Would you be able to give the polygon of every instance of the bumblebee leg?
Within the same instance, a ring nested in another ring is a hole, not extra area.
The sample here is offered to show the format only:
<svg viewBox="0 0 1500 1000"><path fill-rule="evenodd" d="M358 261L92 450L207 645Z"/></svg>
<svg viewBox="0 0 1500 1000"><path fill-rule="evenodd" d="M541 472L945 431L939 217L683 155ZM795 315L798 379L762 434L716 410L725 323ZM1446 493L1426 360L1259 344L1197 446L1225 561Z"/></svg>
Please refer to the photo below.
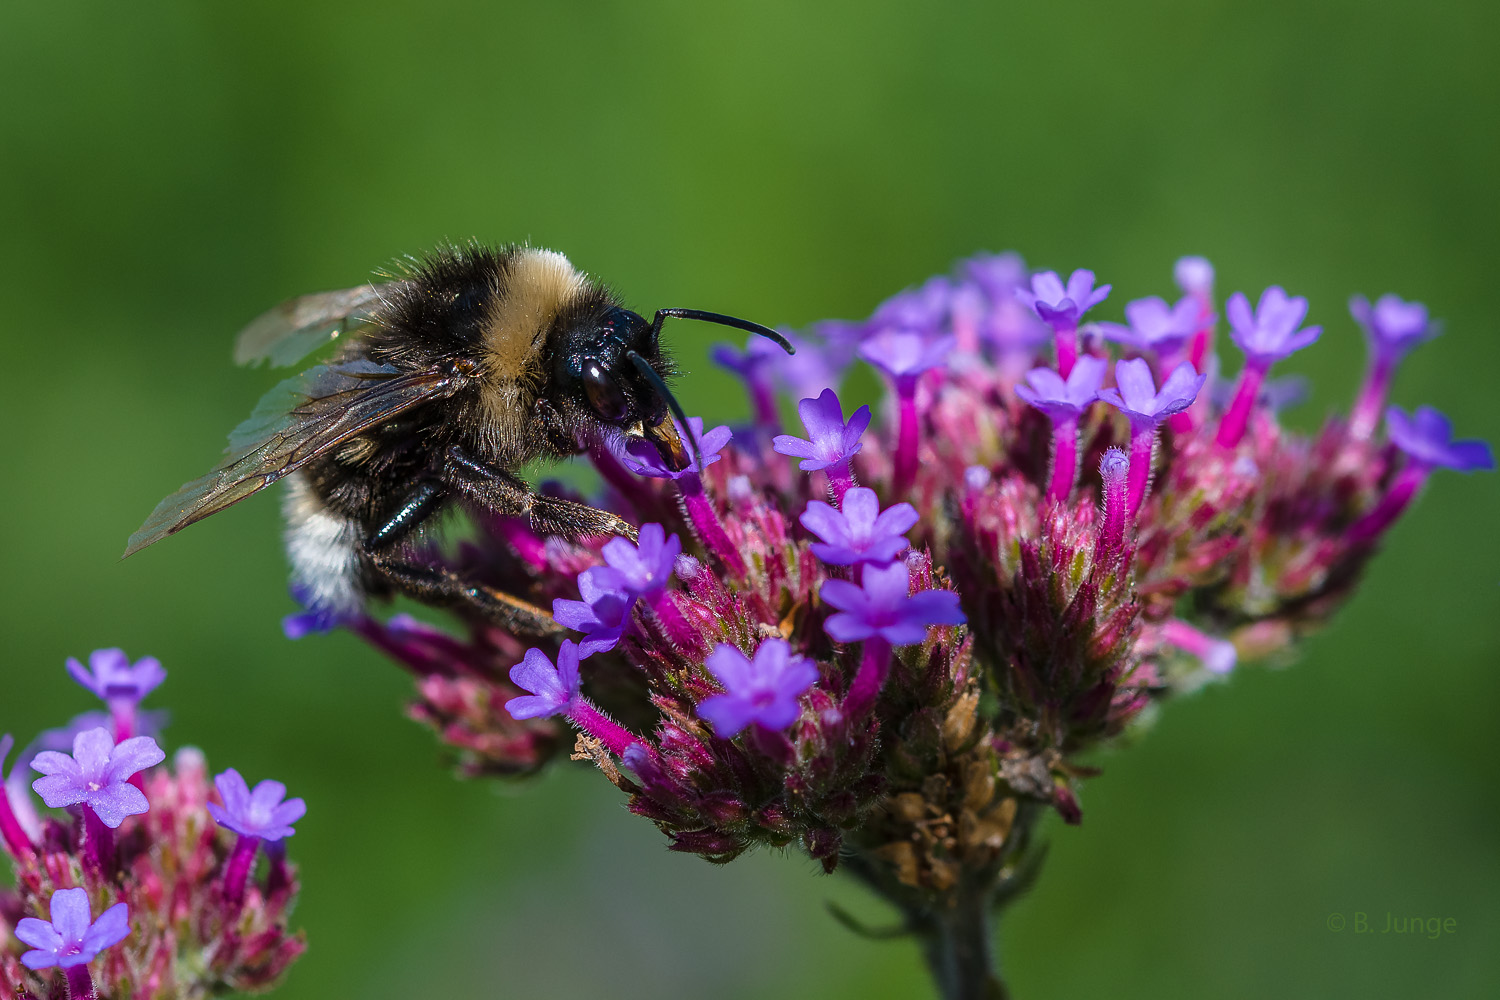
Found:
<svg viewBox="0 0 1500 1000"><path fill-rule="evenodd" d="M400 542L432 515L436 513L438 508L448 496L448 491L440 483L422 482L392 515L370 535L366 547L377 550L390 548Z"/></svg>
<svg viewBox="0 0 1500 1000"><path fill-rule="evenodd" d="M552 450L561 456L581 454L585 449L580 446L576 438L568 431L560 413L553 405L544 398L538 400L532 409L533 416Z"/></svg>
<svg viewBox="0 0 1500 1000"><path fill-rule="evenodd" d="M622 535L633 540L638 536L635 527L614 514L561 498L533 494L527 484L512 473L473 459L456 447L449 449L448 476L452 486L473 500L502 514L528 516L534 530L544 534L553 534L568 538L578 538L593 535Z"/></svg>
<svg viewBox="0 0 1500 1000"><path fill-rule="evenodd" d="M483 585L471 583L444 569L407 562L391 552L367 552L370 565L379 577L407 596L426 604L472 611L487 621L514 634L540 636L555 634L565 631L547 611L513 596Z"/></svg>
<svg viewBox="0 0 1500 1000"><path fill-rule="evenodd" d="M424 481L390 517L370 535L364 546L364 553L371 569L379 578L406 595L424 603L472 610L489 622L514 633L532 635L545 635L563 631L545 610L492 588L467 582L457 575L442 568L415 564L400 558L396 546L435 512L450 495L442 484Z"/></svg>

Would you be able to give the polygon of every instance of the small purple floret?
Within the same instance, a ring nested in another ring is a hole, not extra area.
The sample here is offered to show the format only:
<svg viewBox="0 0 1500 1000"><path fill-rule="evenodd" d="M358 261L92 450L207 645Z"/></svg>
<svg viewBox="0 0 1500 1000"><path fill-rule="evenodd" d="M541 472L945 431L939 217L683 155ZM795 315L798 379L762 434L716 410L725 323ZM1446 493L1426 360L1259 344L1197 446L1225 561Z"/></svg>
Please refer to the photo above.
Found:
<svg viewBox="0 0 1500 1000"><path fill-rule="evenodd" d="M710 722L719 736L730 739L753 723L771 731L781 731L793 723L801 713L798 698L819 678L818 669L810 659L791 656L791 646L785 639L771 638L762 642L751 659L733 645L720 643L706 658L706 666L726 689L726 693L705 698L698 706L698 713Z"/></svg>
<svg viewBox="0 0 1500 1000"><path fill-rule="evenodd" d="M1230 337L1254 365L1264 368L1315 342L1320 337L1321 327L1314 326L1298 329L1307 312L1308 304L1304 297L1289 297L1280 286L1270 286L1263 293L1253 313L1243 292L1235 292L1226 303L1226 312L1231 328Z"/></svg>
<svg viewBox="0 0 1500 1000"><path fill-rule="evenodd" d="M1129 418L1133 427L1156 427L1169 416L1186 410L1195 400L1206 379L1206 375L1198 375L1189 361L1179 364L1166 379L1159 392L1155 386L1149 365L1143 358L1117 362L1115 371L1117 387L1101 390L1098 398L1117 408Z"/></svg>
<svg viewBox="0 0 1500 1000"><path fill-rule="evenodd" d="M915 385L916 379L925 372L944 364L957 339L952 335L932 337L917 333L900 331L892 328L883 330L859 344L858 353L861 358L880 370L895 382L899 390L905 392Z"/></svg>
<svg viewBox="0 0 1500 1000"><path fill-rule="evenodd" d="M667 587L673 574L676 561L682 550L681 539L675 534L666 537L664 528L658 523L648 523L640 526L637 543L632 543L626 538L613 538L603 546L602 554L608 567L618 573L618 586L633 598L652 597Z"/></svg>
<svg viewBox="0 0 1500 1000"><path fill-rule="evenodd" d="M841 507L837 509L821 501L810 501L800 519L801 524L824 541L809 544L811 551L826 563L834 565L852 565L862 563L889 563L910 545L905 534L920 518L910 503L897 503L882 513L876 493L869 488L852 488L845 493Z"/></svg>
<svg viewBox="0 0 1500 1000"><path fill-rule="evenodd" d="M697 474L720 459L720 453L732 437L731 428L721 425L704 433L702 418L688 417L692 438L696 439L701 460L701 468L698 459L691 460L688 467L680 471L671 469L665 464L655 446L647 440L628 439L623 446L616 449L621 462L634 473L651 478L680 479L685 476ZM678 432L691 454L690 437L674 418Z"/></svg>
<svg viewBox="0 0 1500 1000"><path fill-rule="evenodd" d="M1212 294L1215 276L1214 268L1206 258L1199 256L1186 256L1177 261L1174 268L1174 278L1180 289L1186 294L1206 298Z"/></svg>
<svg viewBox="0 0 1500 1000"><path fill-rule="evenodd" d="M514 719L520 720L564 714L580 699L579 654L577 645L571 640L564 640L559 647L556 666L540 649L529 649L521 662L511 668L509 676L512 683L530 694L507 701L505 708Z"/></svg>
<svg viewBox="0 0 1500 1000"><path fill-rule="evenodd" d="M67 658L66 669L74 680L113 707L119 703L133 707L166 679L166 672L155 657L143 657L132 665L123 650L112 648L97 650L90 654L87 670L76 658Z"/></svg>
<svg viewBox="0 0 1500 1000"><path fill-rule="evenodd" d="M859 330L854 324L825 323L814 329L822 335L815 338L786 331L782 331L797 352L792 357L780 352L772 368L775 383L792 399L815 398L828 389L837 390L842 383L845 372L852 360L859 333L846 333L844 329Z"/></svg>
<svg viewBox="0 0 1500 1000"><path fill-rule="evenodd" d="M862 449L861 437L871 420L869 406L862 406L854 412L847 423L843 419L841 403L833 389L825 389L817 399L803 399L798 404L798 411L809 437L804 439L789 435L777 435L773 441L773 450L780 454L802 459L798 467L804 471L821 470L847 462Z"/></svg>
<svg viewBox="0 0 1500 1000"><path fill-rule="evenodd" d="M939 275L929 279L921 286L904 290L888 299L877 307L866 327L873 333L890 330L928 335L935 334L947 318L954 289L952 279Z"/></svg>
<svg viewBox="0 0 1500 1000"><path fill-rule="evenodd" d="M860 585L841 580L827 580L819 592L823 601L842 612L829 617L824 626L827 634L838 642L855 642L877 636L896 646L925 642L929 625L959 625L966 620L959 607L957 593L945 590L931 590L909 595L909 570L903 561L885 567L865 566Z"/></svg>
<svg viewBox="0 0 1500 1000"><path fill-rule="evenodd" d="M582 600L554 599L553 616L557 623L586 635L579 645L579 654L581 658L612 649L617 645L629 621L635 598L628 591L623 573L610 567L594 567L580 573L577 580Z"/></svg>
<svg viewBox="0 0 1500 1000"><path fill-rule="evenodd" d="M1391 441L1414 461L1428 467L1442 467L1464 472L1494 470L1495 462L1489 445L1481 440L1453 441L1451 423L1441 412L1429 407L1419 407L1410 418L1401 408L1391 406L1386 411L1387 429Z"/></svg>
<svg viewBox="0 0 1500 1000"><path fill-rule="evenodd" d="M211 802L207 804L208 811L219 824L240 834L270 842L278 841L295 833L292 824L301 819L306 813L305 801L300 797L284 801L287 787L279 781L263 780L252 791L237 770L231 768L215 777L214 782L224 806Z"/></svg>
<svg viewBox="0 0 1500 1000"><path fill-rule="evenodd" d="M144 814L150 808L143 793L128 781L131 775L162 762L165 755L152 738L143 736L130 738L116 745L107 729L99 727L75 735L72 756L54 751L42 751L31 760L31 767L45 776L32 782L32 787L50 808L61 808L82 803L88 806L107 827L118 828L126 816Z"/></svg>
<svg viewBox="0 0 1500 1000"><path fill-rule="evenodd" d="M999 254L980 253L962 262L962 270L965 276L976 284L994 304L1014 298L1017 290L1029 284L1029 272L1020 254L1011 251Z"/></svg>
<svg viewBox="0 0 1500 1000"><path fill-rule="evenodd" d="M749 383L767 377L774 362L786 353L781 347L768 339L752 335L743 350L728 344L718 344L711 349L710 356L715 363L738 375Z"/></svg>
<svg viewBox="0 0 1500 1000"><path fill-rule="evenodd" d="M1418 344L1435 336L1439 331L1438 324L1430 320L1426 306L1418 302L1407 302L1392 293L1383 296L1372 306L1363 295L1354 295L1349 302L1349 310L1354 318L1364 330L1372 351L1378 357L1398 360Z"/></svg>
<svg viewBox="0 0 1500 1000"><path fill-rule="evenodd" d="M1079 416L1097 399L1107 367L1106 360L1086 354L1078 359L1066 381L1054 370L1044 367L1034 368L1025 376L1030 385L1017 385L1015 391L1021 399L1047 414L1054 422Z"/></svg>
<svg viewBox="0 0 1500 1000"><path fill-rule="evenodd" d="M97 920L92 920L88 893L83 887L56 890L49 901L50 921L27 916L16 923L14 936L34 949L23 954L20 961L29 968L35 970L52 967L69 968L87 964L101 952L123 940L130 933L128 904L117 903L105 910Z"/></svg>
<svg viewBox="0 0 1500 1000"><path fill-rule="evenodd" d="M1080 318L1092 308L1106 299L1112 286L1104 285L1094 289L1095 274L1086 268L1073 271L1065 286L1057 273L1050 271L1040 272L1032 277L1030 289L1020 288L1015 293L1019 299L1032 308L1040 318L1055 329L1075 329Z"/></svg>
<svg viewBox="0 0 1500 1000"><path fill-rule="evenodd" d="M1202 306L1192 297L1183 297L1174 307L1159 297L1154 296L1132 301L1124 309L1129 326L1110 323L1095 324L1107 339L1144 351L1150 351L1167 356L1180 350L1202 324Z"/></svg>

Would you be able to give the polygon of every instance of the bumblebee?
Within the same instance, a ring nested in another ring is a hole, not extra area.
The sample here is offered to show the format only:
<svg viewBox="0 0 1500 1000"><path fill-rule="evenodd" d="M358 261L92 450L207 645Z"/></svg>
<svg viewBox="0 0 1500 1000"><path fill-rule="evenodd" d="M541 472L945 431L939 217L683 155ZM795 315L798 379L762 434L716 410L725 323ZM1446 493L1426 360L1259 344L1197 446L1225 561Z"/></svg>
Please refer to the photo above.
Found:
<svg viewBox="0 0 1500 1000"><path fill-rule="evenodd" d="M650 323L559 253L526 246L443 248L385 281L293 299L255 320L238 335L235 361L290 366L332 340L340 342L330 359L273 388L231 436L225 458L215 469L165 498L128 542L126 557L285 478L285 536L295 589L310 608L337 616L358 613L368 598L402 593L428 603L466 608L503 627L532 633L554 629L546 611L412 557L410 544L417 530L453 506L528 517L535 531L572 538L604 534L635 535L635 528L615 515L577 502L534 493L516 471L532 459L574 455L619 437L650 440L667 465L680 471L692 462L687 420L667 384L674 368L658 341L665 318L680 317L731 326L774 340L791 354L792 346L774 330L745 320L694 309L659 309Z"/></svg>

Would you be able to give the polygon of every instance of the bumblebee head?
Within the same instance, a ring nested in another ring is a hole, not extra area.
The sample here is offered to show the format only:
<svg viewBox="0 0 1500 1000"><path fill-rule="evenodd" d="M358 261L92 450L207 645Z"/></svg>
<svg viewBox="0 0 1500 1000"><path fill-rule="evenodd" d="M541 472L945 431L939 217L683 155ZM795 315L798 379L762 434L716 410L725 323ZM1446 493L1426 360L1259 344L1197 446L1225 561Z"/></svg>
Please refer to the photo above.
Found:
<svg viewBox="0 0 1500 1000"><path fill-rule="evenodd" d="M665 381L671 365L661 354L658 327L626 308L612 305L563 331L561 349L555 355L554 385L595 421L622 431L627 437L652 441L665 464L676 471L687 468L692 458L672 419L674 412L685 427L687 422Z"/></svg>

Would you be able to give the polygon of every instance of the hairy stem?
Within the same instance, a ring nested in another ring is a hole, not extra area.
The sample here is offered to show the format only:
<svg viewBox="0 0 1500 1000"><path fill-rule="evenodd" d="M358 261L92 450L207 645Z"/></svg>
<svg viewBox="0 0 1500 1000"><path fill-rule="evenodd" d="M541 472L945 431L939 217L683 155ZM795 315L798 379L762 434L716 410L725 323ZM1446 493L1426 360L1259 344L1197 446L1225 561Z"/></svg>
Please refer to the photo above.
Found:
<svg viewBox="0 0 1500 1000"><path fill-rule="evenodd" d="M990 892L985 891L961 891L950 899L951 906L930 911L922 916L919 927L923 955L942 1000L1003 1000L1007 993L995 970Z"/></svg>

